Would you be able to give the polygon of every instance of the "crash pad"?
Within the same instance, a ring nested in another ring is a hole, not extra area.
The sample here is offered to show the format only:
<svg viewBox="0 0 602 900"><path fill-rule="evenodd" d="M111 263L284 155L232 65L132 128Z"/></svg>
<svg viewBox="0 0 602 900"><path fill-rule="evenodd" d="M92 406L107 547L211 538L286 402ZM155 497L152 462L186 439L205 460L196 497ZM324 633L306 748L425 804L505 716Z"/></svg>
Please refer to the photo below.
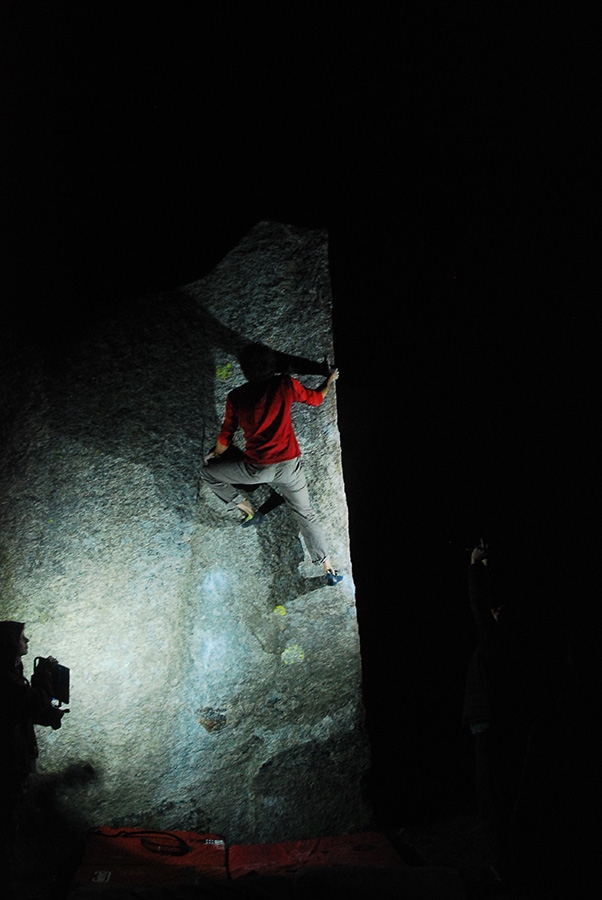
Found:
<svg viewBox="0 0 602 900"><path fill-rule="evenodd" d="M377 832L360 833L295 841L249 845L235 845L230 848L228 858L228 870L231 877L235 879L248 874L267 875L282 875L291 874L308 867L394 867L403 866L404 862L386 836Z"/></svg>
<svg viewBox="0 0 602 900"><path fill-rule="evenodd" d="M74 886L89 884L124 885L169 884L193 881L199 877L221 880L227 878L226 847L224 840L218 835L183 831L170 832L139 829L114 829L102 827L93 830L88 834L83 858L74 878Z"/></svg>

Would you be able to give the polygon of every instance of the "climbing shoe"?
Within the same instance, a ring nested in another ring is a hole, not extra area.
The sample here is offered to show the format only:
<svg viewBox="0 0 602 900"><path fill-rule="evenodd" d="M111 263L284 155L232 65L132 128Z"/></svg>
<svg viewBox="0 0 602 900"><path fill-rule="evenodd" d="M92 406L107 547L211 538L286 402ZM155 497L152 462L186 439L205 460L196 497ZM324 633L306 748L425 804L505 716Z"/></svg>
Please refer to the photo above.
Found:
<svg viewBox="0 0 602 900"><path fill-rule="evenodd" d="M263 518L264 518L264 514L258 511L252 515L248 515L243 519L241 524L243 528L259 525Z"/></svg>

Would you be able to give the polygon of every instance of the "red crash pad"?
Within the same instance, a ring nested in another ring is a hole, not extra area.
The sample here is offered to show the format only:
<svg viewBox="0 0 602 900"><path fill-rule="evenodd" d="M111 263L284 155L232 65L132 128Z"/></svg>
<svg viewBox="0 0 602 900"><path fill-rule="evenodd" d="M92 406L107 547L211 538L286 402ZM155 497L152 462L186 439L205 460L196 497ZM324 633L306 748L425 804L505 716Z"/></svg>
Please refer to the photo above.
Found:
<svg viewBox="0 0 602 900"><path fill-rule="evenodd" d="M194 881L198 876L214 879L227 879L226 845L220 835L178 831L170 832L137 829L111 829L103 826L89 833L83 858L74 880L74 886L91 884L128 885L168 884Z"/></svg>
<svg viewBox="0 0 602 900"><path fill-rule="evenodd" d="M399 867L405 864L389 840L382 834L375 832L363 833L296 841L254 845L235 845L230 848L228 866L231 877L235 878L253 873L260 875L287 875L307 867Z"/></svg>

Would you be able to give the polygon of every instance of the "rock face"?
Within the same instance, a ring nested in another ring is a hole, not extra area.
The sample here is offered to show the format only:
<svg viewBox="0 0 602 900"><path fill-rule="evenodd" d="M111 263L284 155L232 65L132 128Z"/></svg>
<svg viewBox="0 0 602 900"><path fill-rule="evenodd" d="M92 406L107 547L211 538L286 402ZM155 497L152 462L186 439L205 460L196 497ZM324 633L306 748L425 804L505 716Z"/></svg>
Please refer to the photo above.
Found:
<svg viewBox="0 0 602 900"><path fill-rule="evenodd" d="M257 842L338 833L361 826L367 815L359 784L369 762L361 699L361 667L334 390L319 409L295 405L294 417L313 502L329 538L333 563L346 577L337 587L327 586L321 567L312 566L286 506L271 511L259 528L245 529L198 479L203 457L217 437L227 392L243 381L236 353L250 339L300 357L333 359L326 233L261 222L204 280L132 304L49 364L5 355L0 513L0 617L26 621L32 655L53 655L71 669L71 712L58 732L38 728L41 772L54 776L61 813L79 824L213 830L231 841ZM255 507L270 495L263 486L250 497ZM305 374L301 381L317 388L323 378Z"/></svg>

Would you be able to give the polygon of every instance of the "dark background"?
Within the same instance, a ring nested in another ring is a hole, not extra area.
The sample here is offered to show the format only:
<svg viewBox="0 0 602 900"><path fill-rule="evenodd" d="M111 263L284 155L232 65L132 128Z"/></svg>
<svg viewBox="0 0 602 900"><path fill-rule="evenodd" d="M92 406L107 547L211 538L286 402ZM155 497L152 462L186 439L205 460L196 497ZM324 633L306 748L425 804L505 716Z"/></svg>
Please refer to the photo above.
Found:
<svg viewBox="0 0 602 900"><path fill-rule="evenodd" d="M132 298L200 279L262 218L326 228L329 233L336 361L342 372L337 391L374 771L369 785L382 821L435 816L472 805L471 745L460 723L463 680L473 638L465 598L467 549L482 533L504 548L510 587L538 598L555 637L576 623L590 630L594 592L587 568L598 548L588 501L594 491L595 371L601 143L595 27L565 11L547 8L545 22L527 10L514 17L508 11L421 4L419 12L376 4L321 5L256 3L188 4L44 4L4 3L2 11L2 120L3 336L33 345L52 365L79 338Z"/></svg>

